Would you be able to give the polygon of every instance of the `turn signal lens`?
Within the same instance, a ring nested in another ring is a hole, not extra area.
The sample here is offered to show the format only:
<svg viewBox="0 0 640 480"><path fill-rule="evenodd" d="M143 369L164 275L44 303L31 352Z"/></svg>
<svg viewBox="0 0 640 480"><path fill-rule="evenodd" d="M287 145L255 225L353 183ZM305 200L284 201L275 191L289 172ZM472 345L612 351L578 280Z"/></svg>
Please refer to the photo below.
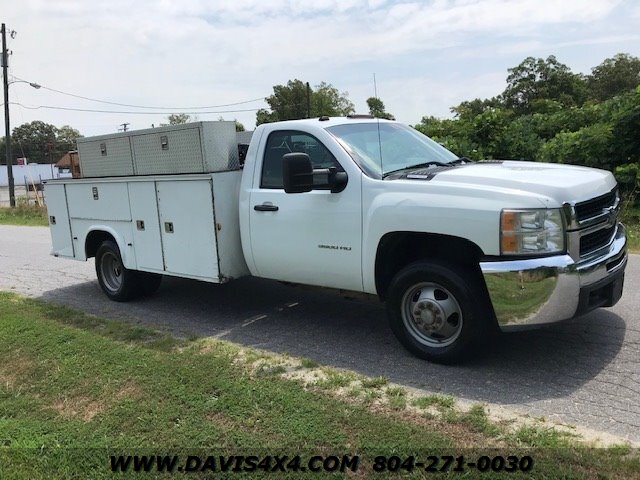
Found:
<svg viewBox="0 0 640 480"><path fill-rule="evenodd" d="M504 232L511 232L517 230L517 217L515 212L503 211L502 214L502 221L501 230Z"/></svg>
<svg viewBox="0 0 640 480"><path fill-rule="evenodd" d="M518 249L518 244L517 239L515 234L503 234L501 244L501 250L503 254L508 253L517 253Z"/></svg>

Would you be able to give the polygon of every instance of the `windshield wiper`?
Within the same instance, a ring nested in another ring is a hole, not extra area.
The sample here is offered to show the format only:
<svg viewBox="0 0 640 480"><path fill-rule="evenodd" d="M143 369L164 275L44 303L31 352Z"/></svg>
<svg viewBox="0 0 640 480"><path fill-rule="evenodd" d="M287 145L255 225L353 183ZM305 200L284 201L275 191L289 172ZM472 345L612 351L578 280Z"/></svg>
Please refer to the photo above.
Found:
<svg viewBox="0 0 640 480"><path fill-rule="evenodd" d="M431 166L449 166L455 162L448 163L436 161L427 162L405 167L387 172L383 175L383 179L390 175L396 173L407 170L409 170Z"/></svg>

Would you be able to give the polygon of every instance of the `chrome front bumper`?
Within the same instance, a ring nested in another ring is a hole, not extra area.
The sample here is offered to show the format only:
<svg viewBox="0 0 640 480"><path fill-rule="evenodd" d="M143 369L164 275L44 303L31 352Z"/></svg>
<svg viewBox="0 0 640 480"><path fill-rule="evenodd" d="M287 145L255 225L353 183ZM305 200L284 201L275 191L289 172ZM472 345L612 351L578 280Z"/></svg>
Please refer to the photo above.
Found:
<svg viewBox="0 0 640 480"><path fill-rule="evenodd" d="M499 327L504 331L530 326L542 325L568 319L599 307L614 305L621 296L627 257L625 227L619 223L616 233L610 245L577 262L569 254L522 260L481 262L480 266L484 276Z"/></svg>

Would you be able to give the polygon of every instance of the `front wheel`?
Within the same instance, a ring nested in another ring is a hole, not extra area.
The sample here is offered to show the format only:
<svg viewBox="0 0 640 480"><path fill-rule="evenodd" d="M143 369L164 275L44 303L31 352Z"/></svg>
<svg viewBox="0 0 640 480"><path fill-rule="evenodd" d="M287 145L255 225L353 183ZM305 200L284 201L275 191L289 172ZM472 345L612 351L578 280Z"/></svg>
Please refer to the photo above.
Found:
<svg viewBox="0 0 640 480"><path fill-rule="evenodd" d="M476 272L454 265L429 261L420 261L409 265L395 275L388 290L387 308L391 329L402 344L416 356L440 363L452 363L461 360L475 352L482 337L489 334L489 328L483 328L488 322L487 310L485 307L484 294Z"/></svg>

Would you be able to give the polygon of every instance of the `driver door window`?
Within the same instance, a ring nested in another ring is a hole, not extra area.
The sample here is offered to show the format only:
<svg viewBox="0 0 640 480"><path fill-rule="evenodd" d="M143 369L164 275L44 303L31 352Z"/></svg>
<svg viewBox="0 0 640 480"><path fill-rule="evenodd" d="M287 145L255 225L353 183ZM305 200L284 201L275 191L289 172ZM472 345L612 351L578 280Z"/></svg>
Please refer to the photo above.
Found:
<svg viewBox="0 0 640 480"><path fill-rule="evenodd" d="M315 137L307 133L295 131L277 131L270 134L267 141L262 168L260 187L266 189L283 189L282 168L282 157L288 153L305 153L309 156L314 169L321 169L335 167L340 171L344 170L328 149ZM314 184L318 184L318 189L328 189L326 175L314 175Z"/></svg>

